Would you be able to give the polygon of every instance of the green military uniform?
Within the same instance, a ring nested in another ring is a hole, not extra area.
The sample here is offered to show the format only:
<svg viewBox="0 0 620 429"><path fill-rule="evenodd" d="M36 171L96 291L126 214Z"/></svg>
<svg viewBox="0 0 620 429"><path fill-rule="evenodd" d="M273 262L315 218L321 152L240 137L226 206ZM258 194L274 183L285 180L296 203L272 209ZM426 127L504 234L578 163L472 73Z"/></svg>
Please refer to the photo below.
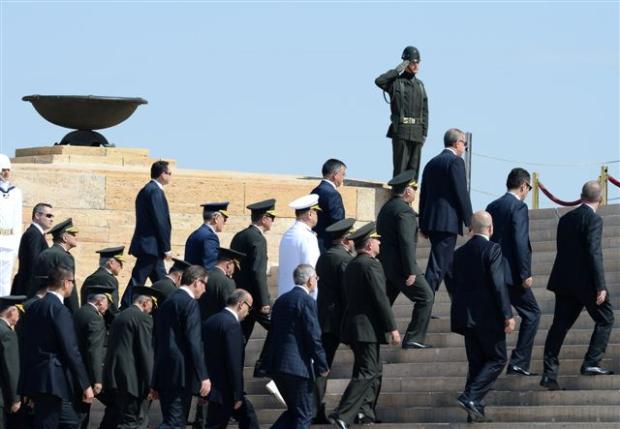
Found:
<svg viewBox="0 0 620 429"><path fill-rule="evenodd" d="M75 262L74 257L59 244L55 242L52 246L42 252L37 258L35 264L35 275L41 279L46 278L49 272L53 269L59 266L66 266L75 276ZM79 308L78 296L74 278L74 286L71 295L67 298L64 301L65 306L74 314Z"/></svg>
<svg viewBox="0 0 620 429"><path fill-rule="evenodd" d="M235 289L235 281L227 276L221 269L216 266L208 272L208 281L206 291L200 298L198 302L199 303L202 320L206 320L211 316L221 311L226 305L226 301Z"/></svg>
<svg viewBox="0 0 620 429"><path fill-rule="evenodd" d="M82 304L86 303L86 289L92 286L107 286L113 288L111 293L112 297L112 301L108 310L108 311L104 317L107 327L109 328L115 316L119 311L119 295L118 291L119 285L117 278L107 269L104 267L99 267L96 271L87 277L84 282L80 291L80 299Z"/></svg>
<svg viewBox="0 0 620 429"><path fill-rule="evenodd" d="M386 289L391 305L401 292L414 303L411 319L403 340L403 348L425 348L423 343L427 331L434 299L434 293L425 279L423 270L418 266L416 259L416 253L418 232L417 215L408 203L400 196L394 195L382 207L377 217L377 231L381 236L381 252L378 258L381 262L387 279ZM408 185L414 189L418 186L414 180L413 171L409 170L393 178L388 184L398 190L404 190ZM409 275L415 275L416 279L413 285L407 286L405 282Z"/></svg>
<svg viewBox="0 0 620 429"><path fill-rule="evenodd" d="M7 427L7 419L10 413L12 404L19 401L20 397L17 391L18 380L20 371L18 338L16 334L6 322L0 320L0 407L1 411L0 422L0 429Z"/></svg>
<svg viewBox="0 0 620 429"><path fill-rule="evenodd" d="M387 344L386 334L398 329L386 292L384 272L380 262L366 253L360 253L347 265L344 280L347 303L343 322L342 341L351 346L355 358L352 378L343 395L335 414L337 418L350 425L360 411L372 421L376 418L374 409L380 392L382 376L382 364L380 358L380 344ZM362 240L374 232L374 223L371 222L350 235L354 241Z"/></svg>
<svg viewBox="0 0 620 429"><path fill-rule="evenodd" d="M152 288L156 290L165 298L169 297L172 294L177 290L177 286L171 278L166 276L161 279L154 283L153 282Z"/></svg>
<svg viewBox="0 0 620 429"><path fill-rule="evenodd" d="M389 94L391 109L391 122L386 136L392 139L393 147L393 162L394 166L393 177L406 170L414 170L416 181L419 174L421 154L421 149L428 132L428 99L423 83L413 74L407 71L401 72L396 69L392 69L376 78L375 82L378 87ZM419 52L414 47L408 47L403 54L403 59L410 61L419 61ZM406 54L410 49L416 53Z"/></svg>

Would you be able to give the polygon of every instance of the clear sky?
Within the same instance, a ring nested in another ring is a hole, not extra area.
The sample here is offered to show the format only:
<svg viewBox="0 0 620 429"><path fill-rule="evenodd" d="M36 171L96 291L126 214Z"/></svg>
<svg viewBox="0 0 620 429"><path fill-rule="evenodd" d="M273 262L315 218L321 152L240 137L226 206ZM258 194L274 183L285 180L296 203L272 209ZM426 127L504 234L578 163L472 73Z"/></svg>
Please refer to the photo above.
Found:
<svg viewBox="0 0 620 429"><path fill-rule="evenodd" d="M180 168L320 175L321 162L333 156L349 164L348 177L387 181L391 175L391 142L385 137L390 111L374 81L375 77L398 64L403 47L413 45L420 49L422 60L420 74L429 95L430 131L423 152L423 164L441 150L443 132L453 126L473 133L473 188L480 191L472 194L474 208L482 208L496 195L503 194L507 171L517 165L540 173L542 182L562 200L577 199L582 182L598 176L601 162L620 159L619 2L339 2L294 3L286 2L1 2L0 150L12 157L16 148L49 145L60 140L67 130L45 122L21 97L28 94L138 96L149 100L127 122L101 132L116 146L150 148L152 156L175 158ZM620 163L610 164L610 173L620 179ZM488 159L475 154L514 160L510 163ZM611 197L620 198L620 193L610 184ZM542 195L542 206L552 205ZM562 166L525 164L524 161Z"/></svg>

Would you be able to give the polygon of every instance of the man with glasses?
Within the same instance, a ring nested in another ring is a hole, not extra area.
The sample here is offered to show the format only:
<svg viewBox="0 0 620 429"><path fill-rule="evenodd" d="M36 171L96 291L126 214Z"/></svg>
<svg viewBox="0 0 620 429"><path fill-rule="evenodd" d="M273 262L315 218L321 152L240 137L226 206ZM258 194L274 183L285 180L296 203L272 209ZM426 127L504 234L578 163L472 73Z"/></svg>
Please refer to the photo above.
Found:
<svg viewBox="0 0 620 429"><path fill-rule="evenodd" d="M446 285L448 292L452 293L449 282L449 276L453 258L457 235L463 235L463 224L469 226L472 214L471 202L467 189L467 181L465 164L462 158L467 148L467 143L465 135L460 129L451 128L444 135L444 150L428 162L423 170L419 209L420 229L425 237L429 238L431 243L431 250L425 274L426 279L432 290L436 292L444 278L448 278Z"/></svg>
<svg viewBox="0 0 620 429"><path fill-rule="evenodd" d="M229 202L215 202L202 204L203 210L203 219L204 223L188 237L185 247L185 260L191 264L203 266L205 269L210 270L214 267L218 257L218 248L220 244L219 238L217 234L222 232L225 224L229 216L227 210Z"/></svg>
<svg viewBox="0 0 620 429"><path fill-rule="evenodd" d="M32 223L23 234L20 242L18 255L19 263L19 269L15 277L12 288L12 295L26 295L30 297L34 295L39 288L38 282L35 282L34 271L34 267L36 259L41 252L48 248L48 244L45 238L45 233L52 227L54 220L54 216L51 205L47 203L42 202L35 205L32 212Z"/></svg>
<svg viewBox="0 0 620 429"><path fill-rule="evenodd" d="M531 289L533 282L531 267L531 258L532 252L529 236L529 222L528 207L524 200L531 189L530 180L530 175L524 168L513 168L506 179L507 193L487 206L486 211L492 216L494 229L490 240L501 245L503 272L509 295L511 305L515 308L521 319L517 344L512 353L507 369L507 374L511 375L532 376L537 374L529 371L532 350L541 315L541 311Z"/></svg>
<svg viewBox="0 0 620 429"><path fill-rule="evenodd" d="M167 161L160 160L152 164L150 173L151 179L139 192L135 200L136 225L130 246L129 253L137 258L133 269L131 278L121 300L122 307L128 307L131 303L132 289L134 285L143 285L148 277L154 283L166 275L164 260L171 257L171 224L168 204L163 188L170 183L172 173Z"/></svg>
<svg viewBox="0 0 620 429"><path fill-rule="evenodd" d="M0 296L6 296L10 294L14 262L17 256L20 243L20 238L22 230L22 193L20 189L14 186L11 182L11 163L8 157L4 154L0 154Z"/></svg>

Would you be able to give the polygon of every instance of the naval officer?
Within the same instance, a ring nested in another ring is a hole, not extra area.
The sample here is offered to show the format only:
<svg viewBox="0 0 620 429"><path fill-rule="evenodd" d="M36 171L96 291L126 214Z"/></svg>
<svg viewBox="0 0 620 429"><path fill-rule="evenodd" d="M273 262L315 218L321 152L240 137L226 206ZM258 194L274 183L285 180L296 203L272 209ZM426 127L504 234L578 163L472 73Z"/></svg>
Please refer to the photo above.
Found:
<svg viewBox="0 0 620 429"><path fill-rule="evenodd" d="M11 182L11 164L9 159L5 154L0 154L0 296L6 296L10 294L11 288L13 266L18 254L22 229L22 193L20 189L14 186Z"/></svg>

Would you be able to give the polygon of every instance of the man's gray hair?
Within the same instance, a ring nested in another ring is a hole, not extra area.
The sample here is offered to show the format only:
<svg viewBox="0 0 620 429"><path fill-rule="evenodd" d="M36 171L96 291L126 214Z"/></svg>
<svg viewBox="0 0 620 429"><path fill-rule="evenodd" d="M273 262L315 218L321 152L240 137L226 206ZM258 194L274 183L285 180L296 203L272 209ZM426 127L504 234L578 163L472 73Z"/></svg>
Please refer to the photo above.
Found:
<svg viewBox="0 0 620 429"><path fill-rule="evenodd" d="M455 145L458 139L459 140L464 135L463 131L457 128L452 128L448 130L447 130L444 135L444 147L451 147Z"/></svg>
<svg viewBox="0 0 620 429"><path fill-rule="evenodd" d="M307 264L299 264L295 269L293 274L293 278L296 285L300 285L305 286L313 275L315 275L315 269L311 265Z"/></svg>
<svg viewBox="0 0 620 429"><path fill-rule="evenodd" d="M90 303L94 303L102 299L106 299L107 301L107 296L104 294L89 294L87 297L87 301Z"/></svg>
<svg viewBox="0 0 620 429"><path fill-rule="evenodd" d="M237 305L246 300L246 299L249 294L246 290L242 289L235 289L227 299L226 302L226 306L229 307L237 306Z"/></svg>
<svg viewBox="0 0 620 429"><path fill-rule="evenodd" d="M104 256L99 258L99 266L102 267L106 268L107 262L111 259L113 259L113 257L106 257Z"/></svg>
<svg viewBox="0 0 620 429"><path fill-rule="evenodd" d="M139 295L133 298L133 304L136 304L141 305L147 300L153 299L150 297L152 296L144 295Z"/></svg>
<svg viewBox="0 0 620 429"><path fill-rule="evenodd" d="M589 203L596 203L600 201L601 197L602 190L600 184L597 180L590 180L583 185L581 195L582 200Z"/></svg>

